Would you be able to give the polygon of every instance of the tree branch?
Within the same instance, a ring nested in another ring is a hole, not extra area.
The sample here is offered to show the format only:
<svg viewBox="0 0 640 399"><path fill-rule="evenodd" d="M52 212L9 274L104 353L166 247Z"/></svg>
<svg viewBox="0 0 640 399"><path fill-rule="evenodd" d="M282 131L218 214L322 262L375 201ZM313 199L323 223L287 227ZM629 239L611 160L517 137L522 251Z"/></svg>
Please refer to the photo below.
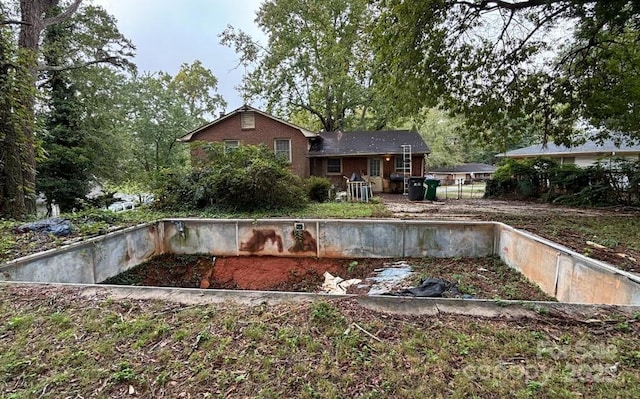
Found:
<svg viewBox="0 0 640 399"><path fill-rule="evenodd" d="M461 1L454 1L455 4L467 6L467 7L481 11L485 11L499 9L505 9L515 11L530 8L564 2L566 0L529 0L518 2L514 2L502 0L484 0L477 2L459 0Z"/></svg>
<svg viewBox="0 0 640 399"><path fill-rule="evenodd" d="M0 26L5 25L30 25L32 24L23 21L17 20L2 20L4 21L0 21Z"/></svg>
<svg viewBox="0 0 640 399"><path fill-rule="evenodd" d="M322 124L326 129L326 118L319 112L310 106L305 104L292 102L291 105L299 107L308 111L315 115L320 119Z"/></svg>
<svg viewBox="0 0 640 399"><path fill-rule="evenodd" d="M48 27L62 22L66 20L72 16L77 10L81 4L82 0L75 0L66 10L59 14L55 16L44 19L43 24L44 27Z"/></svg>
<svg viewBox="0 0 640 399"><path fill-rule="evenodd" d="M106 63L120 67L127 62L123 58L115 56L106 57L78 64L72 65L62 65L54 66L48 65L41 63L38 64L38 71L60 71L73 70L83 68L88 66L97 64Z"/></svg>

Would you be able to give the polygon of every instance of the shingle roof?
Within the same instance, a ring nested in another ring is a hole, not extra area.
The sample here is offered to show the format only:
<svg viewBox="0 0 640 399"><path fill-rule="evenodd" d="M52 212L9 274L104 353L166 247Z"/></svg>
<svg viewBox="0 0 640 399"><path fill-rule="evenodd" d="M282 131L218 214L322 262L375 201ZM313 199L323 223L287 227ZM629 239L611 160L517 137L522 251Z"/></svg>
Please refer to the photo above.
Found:
<svg viewBox="0 0 640 399"><path fill-rule="evenodd" d="M538 144L523 148L510 151L495 155L498 157L534 157L539 156L562 155L590 154L593 153L625 153L629 152L634 153L640 152L640 145L625 145L617 146L612 140L608 140L601 143L590 141L584 144L570 148L562 145L557 145L552 143L548 143L545 149L542 144Z"/></svg>
<svg viewBox="0 0 640 399"><path fill-rule="evenodd" d="M183 136L177 139L177 141L184 142L190 142L196 134L213 126L228 118L229 118L236 114L241 112L252 111L291 127L299 130L305 137L310 138L318 136L318 133L315 133L286 121L285 121L267 113L247 105L244 105L232 111L209 123L203 125L197 128Z"/></svg>
<svg viewBox="0 0 640 399"><path fill-rule="evenodd" d="M492 173L496 171L496 167L487 164L479 163L467 163L451 166L447 166L439 168L433 168L429 170L429 172L442 173Z"/></svg>
<svg viewBox="0 0 640 399"><path fill-rule="evenodd" d="M364 131L342 132L321 132L318 140L313 143L309 152L309 157L334 156L361 155L377 155L382 154L395 155L403 153L402 145L411 145L411 150L412 154L427 154L431 151L417 131L405 130L395 130L391 131Z"/></svg>

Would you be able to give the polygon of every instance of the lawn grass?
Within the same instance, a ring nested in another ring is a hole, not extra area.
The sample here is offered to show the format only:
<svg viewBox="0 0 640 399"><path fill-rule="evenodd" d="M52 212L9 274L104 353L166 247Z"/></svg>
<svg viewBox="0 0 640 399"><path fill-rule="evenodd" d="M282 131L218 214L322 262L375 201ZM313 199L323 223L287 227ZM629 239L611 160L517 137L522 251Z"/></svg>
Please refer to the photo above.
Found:
<svg viewBox="0 0 640 399"><path fill-rule="evenodd" d="M354 300L323 301L312 304L289 304L249 307L231 304L190 306L160 301L115 300L99 297L81 297L73 288L9 285L0 288L0 398L126 397L243 398L326 398L537 397L560 398L640 398L640 351L637 340L640 330L640 313L629 316L613 313L596 315L590 320L576 320L541 314L535 319L497 320L456 316L406 317L373 312L359 307ZM313 204L301 210L256 214L184 213L169 215L146 210L116 214L96 212L70 215L85 235L99 234L111 228L169 217L320 217L360 218L389 216L383 205L376 203L341 203ZM636 218L609 216L552 217L532 214L503 217L503 221L524 228L542 225L546 233L561 238L573 233L611 248L625 246L640 251L640 222ZM17 246L32 246L35 251L43 243L13 233L18 221L0 221L0 261L15 257ZM59 245L63 239L49 238L46 245Z"/></svg>
<svg viewBox="0 0 640 399"><path fill-rule="evenodd" d="M485 193L486 183L484 182L479 182L472 184L458 185L438 186L436 192L437 199L470 199L474 198L476 199L483 198Z"/></svg>
<svg viewBox="0 0 640 399"><path fill-rule="evenodd" d="M384 314L360 308L353 299L251 307L230 304L189 306L159 301L112 300L104 298L79 298L75 289L43 287L1 287L0 292L0 390L3 398L119 397L264 398L330 398L541 397L557 398L594 397L640 397L640 352L637 345L640 317L611 314L586 322L543 315L534 320L491 320L457 316L413 317Z"/></svg>

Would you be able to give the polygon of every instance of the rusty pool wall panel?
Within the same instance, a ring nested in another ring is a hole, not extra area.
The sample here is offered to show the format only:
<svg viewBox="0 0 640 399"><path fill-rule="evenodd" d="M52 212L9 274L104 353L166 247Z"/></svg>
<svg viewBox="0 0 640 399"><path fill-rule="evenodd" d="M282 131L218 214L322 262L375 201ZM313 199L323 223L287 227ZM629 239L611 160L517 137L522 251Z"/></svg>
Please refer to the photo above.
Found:
<svg viewBox="0 0 640 399"><path fill-rule="evenodd" d="M223 256L261 255L282 256L311 256L333 258L346 258L442 257L478 257L492 255L494 251L495 227L492 222L432 221L330 219L260 219L254 220L236 219L213 220L209 219L164 219L164 251L168 253L191 254L205 253Z"/></svg>
<svg viewBox="0 0 640 399"><path fill-rule="evenodd" d="M538 284L543 291L562 302L601 304L640 305L640 277L618 269L603 262L589 258L556 243L500 223L496 223L496 252L507 265L520 272L530 280Z"/></svg>
<svg viewBox="0 0 640 399"><path fill-rule="evenodd" d="M158 235L163 226L155 223L149 223L113 232L103 236L16 259L0 265L0 281L21 281L59 283L95 284L120 273L159 254L158 249L160 241Z"/></svg>
<svg viewBox="0 0 640 399"><path fill-rule="evenodd" d="M221 256L264 255L275 256L318 256L318 221L304 221L289 219L263 219L259 220L237 219L222 219L218 220L191 218L163 219L164 227L163 244L165 252L179 254L209 254ZM299 240L294 230L296 223L304 226L299 235Z"/></svg>

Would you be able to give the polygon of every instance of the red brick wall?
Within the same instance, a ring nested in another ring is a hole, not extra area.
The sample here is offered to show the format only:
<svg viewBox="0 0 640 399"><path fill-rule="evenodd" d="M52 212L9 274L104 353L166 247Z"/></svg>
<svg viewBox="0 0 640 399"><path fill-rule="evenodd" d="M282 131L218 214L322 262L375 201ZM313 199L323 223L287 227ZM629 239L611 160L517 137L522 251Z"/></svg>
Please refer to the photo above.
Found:
<svg viewBox="0 0 640 399"><path fill-rule="evenodd" d="M292 159L291 168L294 173L299 176L304 178L309 176L310 172L308 159L306 155L308 151L308 140L299 130L262 115L258 113L254 113L255 117L255 129L241 129L241 113L237 113L203 131L197 133L191 140L196 141L221 142L225 140L239 140L241 145L244 144L256 145L263 144L269 148L274 149L274 139L284 139L289 138L291 141L291 155ZM198 156L196 152L192 152L192 156Z"/></svg>

